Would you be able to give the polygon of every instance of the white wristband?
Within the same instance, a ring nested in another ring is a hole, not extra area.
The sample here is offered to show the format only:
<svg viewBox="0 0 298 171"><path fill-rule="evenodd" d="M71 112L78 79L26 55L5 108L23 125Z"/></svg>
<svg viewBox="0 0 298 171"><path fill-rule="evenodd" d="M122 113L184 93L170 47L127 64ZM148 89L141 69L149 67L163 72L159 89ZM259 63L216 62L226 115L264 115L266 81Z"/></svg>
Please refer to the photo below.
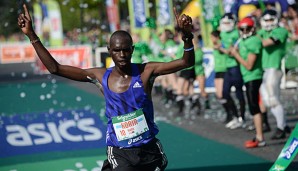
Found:
<svg viewBox="0 0 298 171"><path fill-rule="evenodd" d="M190 51L194 49L194 46L193 46L189 48L185 48L187 49L183 48L185 49L183 50L187 52Z"/></svg>

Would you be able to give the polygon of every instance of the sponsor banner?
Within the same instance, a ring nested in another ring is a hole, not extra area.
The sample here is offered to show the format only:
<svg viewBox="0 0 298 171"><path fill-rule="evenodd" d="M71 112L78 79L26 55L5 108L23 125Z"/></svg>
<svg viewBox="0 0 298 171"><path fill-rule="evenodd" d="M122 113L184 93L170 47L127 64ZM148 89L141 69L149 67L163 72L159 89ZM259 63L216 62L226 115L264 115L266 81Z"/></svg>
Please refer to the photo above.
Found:
<svg viewBox="0 0 298 171"><path fill-rule="evenodd" d="M203 42L203 46L206 47L212 47L212 43L211 41L210 34L212 31L212 22L215 18L219 17L219 19L222 15L223 11L222 3L219 1L221 0L202 0L198 2L200 2L200 5L202 9L203 15L201 16L200 17L201 31Z"/></svg>
<svg viewBox="0 0 298 171"><path fill-rule="evenodd" d="M132 1L128 1L129 12L130 26L130 30L132 34L138 34L142 40L149 40L150 36L150 30L146 23L147 19L149 16L149 7L148 0L130 0Z"/></svg>
<svg viewBox="0 0 298 171"><path fill-rule="evenodd" d="M232 8L236 1L237 0L223 0L223 4L222 2L223 5L224 13L228 13L232 12Z"/></svg>
<svg viewBox="0 0 298 171"><path fill-rule="evenodd" d="M217 16L221 16L221 10L222 12L219 0L202 0L202 4L203 10L204 19L206 22L210 22Z"/></svg>
<svg viewBox="0 0 298 171"><path fill-rule="evenodd" d="M19 43L21 44L1 44L0 49L0 63L3 64L14 63L33 62L35 61L35 53L34 49L31 44L23 44Z"/></svg>
<svg viewBox="0 0 298 171"><path fill-rule="evenodd" d="M56 160L37 162L28 163L16 164L8 166L0 167L0 171L34 171L49 170L50 167L50 171L100 171L102 167L103 163L106 158L106 155L100 155L98 156L87 157L75 158L71 158Z"/></svg>
<svg viewBox="0 0 298 171"><path fill-rule="evenodd" d="M54 58L60 63L64 65L68 65L77 67L82 68L88 68L92 67L92 59L91 46L67 46L69 47L53 48L48 48L49 51ZM35 73L48 73L47 69L46 68L38 58L36 61Z"/></svg>
<svg viewBox="0 0 298 171"><path fill-rule="evenodd" d="M133 14L134 20L133 18L134 23L134 27L137 28L142 28L146 26L145 21L146 23L147 14L146 10L147 6L146 0L132 0L132 3L133 11L132 11L134 15Z"/></svg>
<svg viewBox="0 0 298 171"><path fill-rule="evenodd" d="M130 24L132 30L136 29L140 29L146 27L146 18L147 18L149 13L148 8L148 0L131 0L133 1L128 1L129 12L130 20L131 21Z"/></svg>
<svg viewBox="0 0 298 171"><path fill-rule="evenodd" d="M119 13L118 4L118 0L106 0L106 7L110 29L111 32L113 32L120 29L120 24Z"/></svg>
<svg viewBox="0 0 298 171"><path fill-rule="evenodd" d="M208 88L214 89L214 82L215 74L214 67L215 63L214 61L213 50L211 49L203 48L203 54L204 52L203 59L203 65L205 73L206 80L205 81L205 87Z"/></svg>
<svg viewBox="0 0 298 171"><path fill-rule="evenodd" d="M273 165L270 169L270 171L284 171L289 165L296 156L298 151L297 149L298 147L298 126L297 124L295 128L292 132L291 135L288 139L284 147L279 155L277 159Z"/></svg>
<svg viewBox="0 0 298 171"><path fill-rule="evenodd" d="M205 91L208 93L214 93L215 91L214 81L215 77L214 65L215 65L213 53L213 50L208 48L204 48L202 49L203 53L203 64L205 76ZM193 86L194 84L194 92L196 93L200 93L199 84L197 81L194 81Z"/></svg>
<svg viewBox="0 0 298 171"><path fill-rule="evenodd" d="M105 133L106 129L98 115L87 110L77 110L75 111L60 111L49 113L40 113L20 114L0 117L0 158L12 157L15 156L41 153L57 151L61 152L65 151L101 148L105 148Z"/></svg>
<svg viewBox="0 0 298 171"><path fill-rule="evenodd" d="M173 15L172 13L173 9L172 5L172 1L166 0L156 0L157 8L156 13L157 11L157 24L161 27L169 26L173 28L174 27L173 20Z"/></svg>

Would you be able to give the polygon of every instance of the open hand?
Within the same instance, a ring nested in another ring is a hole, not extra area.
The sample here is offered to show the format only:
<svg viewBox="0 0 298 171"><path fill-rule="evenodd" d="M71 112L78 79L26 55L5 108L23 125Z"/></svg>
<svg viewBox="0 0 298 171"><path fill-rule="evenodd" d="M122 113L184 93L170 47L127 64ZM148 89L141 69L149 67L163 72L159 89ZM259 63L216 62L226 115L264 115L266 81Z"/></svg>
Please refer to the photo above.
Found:
<svg viewBox="0 0 298 171"><path fill-rule="evenodd" d="M21 28L22 32L28 36L29 34L34 32L32 25L32 20L26 5L24 3L23 5L24 13L19 14L18 21L18 26Z"/></svg>
<svg viewBox="0 0 298 171"><path fill-rule="evenodd" d="M181 15L177 13L176 8L174 8L174 13L177 23L178 26L185 35L186 35L190 34L193 28L192 19L190 16L183 14Z"/></svg>

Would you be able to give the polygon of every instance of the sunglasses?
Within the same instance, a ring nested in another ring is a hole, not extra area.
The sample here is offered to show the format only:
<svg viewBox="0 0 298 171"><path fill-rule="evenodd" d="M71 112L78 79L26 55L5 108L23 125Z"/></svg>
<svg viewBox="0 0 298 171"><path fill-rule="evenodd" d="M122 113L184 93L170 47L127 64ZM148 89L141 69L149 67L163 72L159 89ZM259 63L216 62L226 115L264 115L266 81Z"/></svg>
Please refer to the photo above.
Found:
<svg viewBox="0 0 298 171"><path fill-rule="evenodd" d="M243 32L248 31L250 31L252 27L240 27L239 30Z"/></svg>
<svg viewBox="0 0 298 171"><path fill-rule="evenodd" d="M274 21L274 19L272 18L270 19L264 19L265 22Z"/></svg>

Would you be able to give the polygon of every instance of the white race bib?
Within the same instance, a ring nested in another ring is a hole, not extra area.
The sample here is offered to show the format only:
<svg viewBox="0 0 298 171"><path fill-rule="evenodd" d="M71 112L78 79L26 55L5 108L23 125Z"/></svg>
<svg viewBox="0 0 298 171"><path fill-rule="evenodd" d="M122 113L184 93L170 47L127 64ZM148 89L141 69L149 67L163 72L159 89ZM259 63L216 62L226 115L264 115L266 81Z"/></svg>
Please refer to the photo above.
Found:
<svg viewBox="0 0 298 171"><path fill-rule="evenodd" d="M135 111L124 115L113 117L112 120L113 125L118 141L121 141L137 137L146 132L150 130L149 129L144 115L142 109L139 109Z"/></svg>

